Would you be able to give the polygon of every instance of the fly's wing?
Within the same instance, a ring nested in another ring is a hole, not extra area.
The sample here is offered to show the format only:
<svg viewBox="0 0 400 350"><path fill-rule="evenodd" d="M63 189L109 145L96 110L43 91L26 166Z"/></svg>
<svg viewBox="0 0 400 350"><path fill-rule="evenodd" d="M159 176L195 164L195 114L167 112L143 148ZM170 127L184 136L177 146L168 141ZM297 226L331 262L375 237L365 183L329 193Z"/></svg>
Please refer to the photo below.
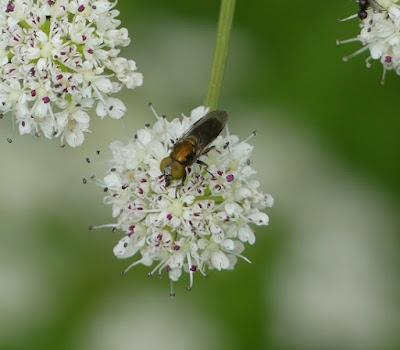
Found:
<svg viewBox="0 0 400 350"><path fill-rule="evenodd" d="M202 118L195 123L191 128L181 139L182 140L186 138L192 137L196 139L197 143L196 151L196 155L199 156L206 147L217 138L222 131L224 129L228 119L228 114L223 111L212 111L207 114Z"/></svg>

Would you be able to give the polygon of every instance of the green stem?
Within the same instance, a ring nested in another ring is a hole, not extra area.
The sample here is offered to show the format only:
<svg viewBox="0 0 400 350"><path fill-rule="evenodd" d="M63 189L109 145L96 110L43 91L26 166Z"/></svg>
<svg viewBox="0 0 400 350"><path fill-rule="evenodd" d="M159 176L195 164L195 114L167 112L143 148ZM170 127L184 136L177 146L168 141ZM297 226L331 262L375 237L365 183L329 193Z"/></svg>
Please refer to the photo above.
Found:
<svg viewBox="0 0 400 350"><path fill-rule="evenodd" d="M226 68L229 51L230 41L233 22L236 0L222 0L221 4L216 45L210 80L205 105L212 110L217 110L220 98L224 76Z"/></svg>

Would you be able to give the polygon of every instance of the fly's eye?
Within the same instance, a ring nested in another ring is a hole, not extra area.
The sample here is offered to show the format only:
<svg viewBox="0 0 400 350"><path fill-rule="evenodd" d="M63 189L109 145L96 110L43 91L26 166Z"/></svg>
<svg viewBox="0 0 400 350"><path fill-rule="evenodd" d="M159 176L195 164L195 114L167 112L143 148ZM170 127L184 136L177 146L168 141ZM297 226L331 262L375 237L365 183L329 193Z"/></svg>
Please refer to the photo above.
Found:
<svg viewBox="0 0 400 350"><path fill-rule="evenodd" d="M167 157L163 159L160 164L160 168L161 172L163 172L164 173L166 168L171 165L172 161L173 160L169 157Z"/></svg>
<svg viewBox="0 0 400 350"><path fill-rule="evenodd" d="M181 164L177 162L173 162L172 165L172 170L171 174L173 179L181 179L185 177L185 167Z"/></svg>

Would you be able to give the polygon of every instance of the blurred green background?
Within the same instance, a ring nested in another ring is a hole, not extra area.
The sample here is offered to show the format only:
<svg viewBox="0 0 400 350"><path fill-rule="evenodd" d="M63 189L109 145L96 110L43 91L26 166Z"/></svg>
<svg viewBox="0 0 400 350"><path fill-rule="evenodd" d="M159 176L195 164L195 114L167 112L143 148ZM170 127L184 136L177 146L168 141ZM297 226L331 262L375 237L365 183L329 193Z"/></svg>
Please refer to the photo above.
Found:
<svg viewBox="0 0 400 350"><path fill-rule="evenodd" d="M362 57L343 64L341 57L356 50L358 46L335 47L335 40L356 36L358 22L337 23L337 19L356 12L355 1L238 1L231 56L221 104L231 115L231 131L243 137L257 130L254 164L266 191L274 194L276 205L271 212L271 226L257 232L257 244L245 250L253 265L241 261L233 272L211 273L208 279L197 278L193 292L185 292L186 280L177 285L177 298L168 298L168 280L148 279L145 268L140 267L123 277L119 274L129 262L115 260L111 250L121 235L107 231L87 231L88 224L111 223L111 209L102 204L102 191L94 185L82 185L82 177L105 172L108 157L107 144L116 139L127 141L134 131L154 119L146 105L151 100L160 112L172 118L201 104L205 95L213 49L219 1L154 1L119 0L123 25L129 28L133 41L125 56L134 57L145 77L144 88L124 93L122 98L129 103L129 112L123 122L94 119L85 145L77 150L59 148L57 143L29 137L18 137L10 119L2 120L0 153L2 168L0 186L1 231L0 240L0 350L25 350L216 349L393 350L400 348L399 218L400 190L399 174L400 120L397 112L400 87L400 77L389 73L384 87L380 85L381 67L379 63L369 70L365 68ZM11 136L15 141L9 145L5 139ZM84 162L89 155L91 164Z"/></svg>

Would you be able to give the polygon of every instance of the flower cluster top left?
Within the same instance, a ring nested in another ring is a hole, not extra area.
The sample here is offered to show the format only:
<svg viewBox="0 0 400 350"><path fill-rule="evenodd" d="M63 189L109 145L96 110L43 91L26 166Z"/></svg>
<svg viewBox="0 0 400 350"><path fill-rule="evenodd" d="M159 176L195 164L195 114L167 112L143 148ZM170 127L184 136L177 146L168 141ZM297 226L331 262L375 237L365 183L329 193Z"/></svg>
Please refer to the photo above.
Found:
<svg viewBox="0 0 400 350"><path fill-rule="evenodd" d="M122 101L111 96L121 90L123 86L132 89L143 84L143 74L136 72L136 62L119 56L121 47L127 47L130 43L127 29L119 27L121 23L117 18L120 12L115 9L116 1L99 0L0 0L0 114L11 113L15 118L21 134L43 135L47 138L60 137L62 142L74 147L81 145L84 141L84 133L89 131L90 117L88 113L90 109L95 109L98 116L102 118L108 116L117 120L125 114L126 108Z"/></svg>

